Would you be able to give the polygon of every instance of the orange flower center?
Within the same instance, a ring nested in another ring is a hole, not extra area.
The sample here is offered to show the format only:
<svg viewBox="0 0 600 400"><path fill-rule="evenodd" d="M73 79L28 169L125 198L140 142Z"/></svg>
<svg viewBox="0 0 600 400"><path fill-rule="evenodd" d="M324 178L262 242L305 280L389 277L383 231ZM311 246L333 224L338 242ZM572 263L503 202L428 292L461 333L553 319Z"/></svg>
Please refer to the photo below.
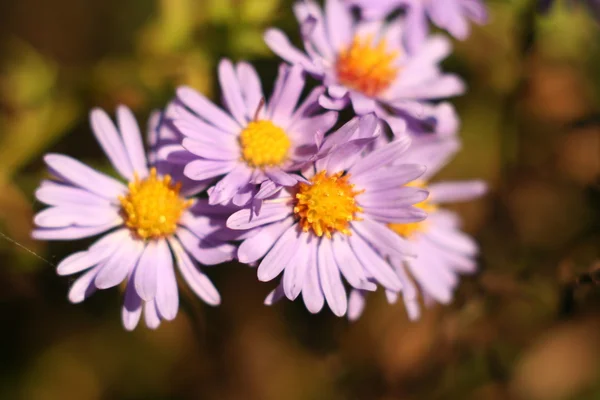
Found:
<svg viewBox="0 0 600 400"><path fill-rule="evenodd" d="M347 235L351 233L349 227L350 222L354 220L361 220L355 215L363 210L356 203L355 197L362 192L354 191L354 185L349 183L349 175L342 176L343 172L328 176L325 171L321 171L310 179L310 183L299 183L294 211L299 220L300 225L305 232L312 230L314 234L320 237L324 235L330 238L334 232L338 231Z"/></svg>
<svg viewBox="0 0 600 400"><path fill-rule="evenodd" d="M366 95L372 97L376 96L391 86L398 74L399 68L394 65L399 55L398 51L389 51L384 39L374 44L372 35L362 39L356 35L350 46L339 53L336 68L338 78L341 83Z"/></svg>

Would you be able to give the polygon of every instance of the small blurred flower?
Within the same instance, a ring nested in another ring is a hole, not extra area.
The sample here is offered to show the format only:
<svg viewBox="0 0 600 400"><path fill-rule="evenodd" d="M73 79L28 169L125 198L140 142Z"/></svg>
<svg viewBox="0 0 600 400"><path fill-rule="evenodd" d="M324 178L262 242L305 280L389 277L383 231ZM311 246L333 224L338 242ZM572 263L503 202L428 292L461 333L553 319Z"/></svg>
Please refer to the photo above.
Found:
<svg viewBox="0 0 600 400"><path fill-rule="evenodd" d="M420 312L418 301L419 289L426 303L435 301L446 304L450 302L460 273L473 273L477 267L476 259L478 247L471 237L460 231L460 218L453 212L440 208L439 204L470 200L485 194L486 184L479 180L456 182L427 183L431 177L444 167L450 158L458 149L458 143L455 139L437 140L423 138L414 142L413 146L400 157L398 162L424 164L427 169L415 186L429 191L429 198L415 206L429 213L426 221L409 224L390 223L388 227L412 244L416 257L399 257L394 255L389 259L392 267L404 284L402 294L409 317L413 320L419 318ZM350 294L348 315L353 321L359 317L364 307L366 291L355 290ZM386 294L390 302L395 302L399 291L386 289ZM409 277L409 273L416 283L416 286Z"/></svg>
<svg viewBox="0 0 600 400"><path fill-rule="evenodd" d="M200 181L222 177L216 185L209 189L209 204L224 204L231 201L240 206L247 204L256 192L257 185L269 180L281 185L292 186L297 182L297 175L289 174L290 171L299 170L316 151L316 140L330 130L337 120L337 112L322 113L316 102L325 89L316 88L297 106L306 80L300 66L290 67L282 64L270 101L265 105L261 84L255 69L247 63L239 63L236 68L229 60L223 60L219 67L219 78L228 114L191 88L181 87L177 91L179 105L175 105L172 123L183 136L183 147L191 153L184 171L189 178Z"/></svg>
<svg viewBox="0 0 600 400"><path fill-rule="evenodd" d="M74 283L69 292L69 299L74 303L81 302L98 289L107 289L127 281L121 318L127 331L135 328L144 309L146 325L151 328L157 328L162 320L173 320L178 312L179 300L174 264L193 291L207 303L213 305L219 304L221 297L211 282L198 268L192 258L206 266L232 260L235 247L225 242L231 233L225 226L224 213L231 213L223 208L208 208L205 201L189 199L197 188L167 173L175 170L166 163L148 163L138 125L129 109L122 106L117 109L117 127L101 109L92 110L90 118L94 134L117 172L128 182L128 186L65 155L47 154L44 159L56 180L45 180L36 192L37 199L50 206L36 215L34 221L37 226L33 233L34 238L42 240L73 240L106 234L84 251L75 253L60 262L56 271L61 275L69 275L85 271ZM159 115L151 117L149 133L151 143L157 143Z"/></svg>
<svg viewBox="0 0 600 400"><path fill-rule="evenodd" d="M313 313L319 312L326 301L335 315L342 316L347 312L347 296L342 279L342 275L353 288L372 291L378 283L394 293L403 289L404 283L385 260L388 257L402 258L410 254L409 243L390 228L388 224L409 224L423 220L427 213L411 205L424 201L429 193L419 188L404 186L424 173L424 166L417 164L390 165L409 147L411 139L405 136L375 150L365 152L377 137L379 121L374 115L355 118L325 139L320 147L318 160L303 171L304 179L295 185L283 188L265 198L260 207L247 207L233 214L227 221L228 228L257 231L241 243L238 252L239 261L252 264L263 258L257 270L259 281L270 281L283 272L282 282L265 300L269 305L285 296L293 301L301 292L307 309ZM260 191L256 198L262 198Z"/></svg>
<svg viewBox="0 0 600 400"><path fill-rule="evenodd" d="M411 47L419 46L426 38L428 34L428 17L437 26L448 31L454 37L461 40L466 39L470 33L469 20L481 25L486 23L488 18L487 11L483 0L349 0L349 3L360 7L364 17L368 19L376 19L383 18L397 8L402 8L406 10L406 39Z"/></svg>
<svg viewBox="0 0 600 400"><path fill-rule="evenodd" d="M413 108L416 102L455 96L464 92L463 82L455 75L442 73L438 63L450 53L451 45L448 39L438 35L427 38L418 48L410 49L402 43L402 33L406 28L404 20L399 18L388 23L382 19L366 22L356 22L343 0L327 0L324 13L316 3L309 1L297 3L294 8L300 26L306 54L293 47L282 31L274 28L268 30L265 35L266 43L274 52L287 61L300 66L327 86L327 94L319 96L319 102L324 108L338 110L351 104L358 115L374 112L383 119L387 116L386 109L401 110Z"/></svg>

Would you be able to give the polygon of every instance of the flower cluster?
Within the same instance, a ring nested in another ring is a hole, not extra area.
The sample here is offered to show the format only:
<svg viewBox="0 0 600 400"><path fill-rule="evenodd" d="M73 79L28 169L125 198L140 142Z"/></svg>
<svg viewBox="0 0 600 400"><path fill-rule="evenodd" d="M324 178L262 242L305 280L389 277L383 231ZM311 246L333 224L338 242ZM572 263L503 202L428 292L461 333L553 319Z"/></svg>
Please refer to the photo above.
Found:
<svg viewBox="0 0 600 400"><path fill-rule="evenodd" d="M324 9L311 1L299 1L294 7L305 51L293 47L281 30L268 29L264 41L287 63L281 65L271 95L265 96L257 71L248 63L222 60L217 70L223 99L221 107L190 87L179 87L172 102L149 118L146 146L132 112L124 106L117 107L116 125L104 111L96 109L90 115L92 131L121 180L105 175L66 155L49 154L44 157L52 176L36 190L37 199L49 206L35 216L34 238L45 240L70 240L101 236L85 250L70 255L57 266L59 275L79 274L68 293L71 302L81 302L97 290L121 285L124 295L122 318L126 330L135 329L143 313L146 325L151 328L176 317L179 302L177 274L206 304L219 305L220 295L201 268L234 260L257 267L259 281L280 280L264 303L301 297L309 312L317 313L326 305L336 315L357 319L364 307L366 294L382 287L391 302L402 294L410 319L419 318L419 301L449 303L460 274L475 272L478 247L460 228L459 217L441 205L471 199L481 196L487 189L482 181L429 182L459 149L459 120L451 104L443 100L463 93L466 87L458 76L444 72L439 63L451 52L451 42L443 35L428 35L426 16L461 39L468 33L467 18L483 23L485 10L478 0L368 1L325 0ZM388 19L387 13L397 6L408 7L408 12ZM352 109L351 119L341 120L338 110ZM352 7L361 5L363 19L356 19Z"/></svg>

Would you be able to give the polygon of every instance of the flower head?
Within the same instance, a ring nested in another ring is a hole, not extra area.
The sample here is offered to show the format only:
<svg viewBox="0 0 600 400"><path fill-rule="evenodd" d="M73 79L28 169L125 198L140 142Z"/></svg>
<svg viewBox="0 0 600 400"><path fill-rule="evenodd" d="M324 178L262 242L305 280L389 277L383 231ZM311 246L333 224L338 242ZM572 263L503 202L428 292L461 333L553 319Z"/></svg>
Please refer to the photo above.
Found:
<svg viewBox="0 0 600 400"><path fill-rule="evenodd" d="M373 112L383 118L383 110L389 107L402 109L406 103L436 99L457 95L464 91L463 82L455 75L445 74L440 70L439 62L449 54L451 49L450 42L442 36L431 36L416 48L408 48L402 41L402 34L407 27L404 19L397 19L389 23L382 19L366 22L355 21L349 8L343 0L326 0L324 12L314 1L304 1L296 3L294 10L300 25L306 54L293 47L285 35L279 29L269 29L265 35L266 44L278 55L292 64L301 66L304 70L322 81L328 92L319 97L320 106L330 109L341 109L351 103L358 116Z"/></svg>
<svg viewBox="0 0 600 400"><path fill-rule="evenodd" d="M178 102L169 116L174 126L183 136L183 146L189 153L185 168L185 175L194 180L220 179L209 191L209 204L224 204L231 201L240 206L248 203L257 192L258 185L268 180L283 185L294 185L297 179L290 172L299 169L317 150L315 139L331 129L337 120L337 112L318 113L317 99L324 92L320 87L314 90L298 105L304 86L305 78L301 68L281 65L271 98L265 103L260 81L254 69L248 63L239 63L236 67L228 60L223 60L219 67L219 77L227 111L222 110L194 90L186 87L178 88Z"/></svg>
<svg viewBox="0 0 600 400"><path fill-rule="evenodd" d="M248 206L230 216L226 225L233 229L250 230L238 251L239 261L252 264L261 260L257 270L260 281L270 281L283 272L282 283L265 301L269 304L285 296L293 301L301 292L308 311L315 313L320 311L325 301L337 316L345 315L347 309L347 298L342 277L355 289L374 290L378 283L389 290L401 291L402 283L386 260L387 256L404 257L411 252L406 240L394 232L389 224L415 223L424 219L427 213L412 205L425 201L428 191L405 185L424 173L424 167L416 164L392 164L411 144L408 135L375 150L372 145L378 134L379 121L373 114L360 118L355 118L325 139L321 146L317 160L304 169L302 178L298 183L269 192L266 196L257 193L257 198L263 199L259 207Z"/></svg>
<svg viewBox="0 0 600 400"><path fill-rule="evenodd" d="M427 171L415 185L430 192L430 197L415 206L429 213L427 220L410 224L388 224L389 228L399 236L411 243L416 257L398 257L394 255L389 258L389 264L403 283L402 291L386 290L388 300L394 302L401 291L410 319L417 319L420 314L418 299L419 291L426 302L435 301L442 303L450 302L460 274L475 272L477 265L475 258L478 252L478 247L474 240L460 230L460 218L454 213L442 208L442 204L474 199L485 193L486 185L481 181L444 182L428 183L429 179L445 165L458 148L458 143L455 139L435 140L423 138L415 140L411 148L403 154L398 163L424 163L427 167ZM363 310L366 292L362 290L355 290L350 295L348 316L352 319L358 318Z"/></svg>
<svg viewBox="0 0 600 400"><path fill-rule="evenodd" d="M134 329L144 309L146 325L155 329L163 319L172 320L177 314L179 302L175 271L175 266L194 292L206 302L216 306L220 301L219 294L208 278L199 270L197 262L207 265L218 264L232 259L235 248L225 241L237 236L224 226L225 216L231 211L224 207L208 207L204 200L192 200L189 196L197 191L196 183L184 179L177 166L157 161L154 148L146 156L137 122L129 109L121 106L117 111L117 127L104 111L97 109L92 111L90 120L94 134L115 169L128 184L98 172L68 156L48 153L44 159L54 178L43 182L36 192L37 199L49 206L36 215L34 221L37 227L32 234L35 238L45 240L74 240L104 234L86 250L75 253L60 262L56 271L62 276L84 272L70 288L69 299L75 303L81 302L98 289L106 289L126 282L125 297L122 312L123 324L128 331ZM149 141L155 144L159 141L160 115L156 114L150 120Z"/></svg>

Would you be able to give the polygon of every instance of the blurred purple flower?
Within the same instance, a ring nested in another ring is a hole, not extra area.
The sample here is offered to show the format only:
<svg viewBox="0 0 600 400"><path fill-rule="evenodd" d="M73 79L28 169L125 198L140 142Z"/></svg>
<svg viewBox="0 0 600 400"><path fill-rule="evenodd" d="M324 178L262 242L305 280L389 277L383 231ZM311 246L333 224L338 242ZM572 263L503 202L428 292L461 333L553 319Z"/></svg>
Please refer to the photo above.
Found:
<svg viewBox="0 0 600 400"><path fill-rule="evenodd" d="M337 112L322 112L316 101L325 89L315 88L302 103L298 103L305 84L304 73L300 67L281 65L272 96L268 103L263 106L264 96L259 78L253 67L246 63L239 63L236 67L227 59L219 64L219 79L228 113L217 107L202 95L187 87L180 87L177 92L179 103L172 114L173 124L183 136L183 147L190 152L184 174L195 181L222 177L215 186L209 189L209 204L224 204L231 201L240 206L247 204L256 192L257 185L269 179L278 184L291 186L296 183L296 176L288 172L300 169L307 159L316 152L316 138L323 135L333 127L337 120Z"/></svg>
<svg viewBox="0 0 600 400"><path fill-rule="evenodd" d="M282 282L266 299L266 304L271 304L284 297L294 301L301 292L307 309L313 313L318 313L326 302L335 315L342 316L347 312L347 296L341 276L355 289L373 291L378 283L394 293L402 290L404 284L385 259L389 257L402 258L412 253L408 242L387 226L391 223L414 223L425 218L427 213L411 205L423 201L428 195L426 190L404 186L424 173L424 166L417 164L391 164L409 148L411 140L407 135L372 151L368 151L379 132L379 121L373 114L359 118L355 118L325 139L320 148L319 159L303 171L306 181L281 189L265 198L259 209L247 207L233 214L226 223L231 229L254 230L239 246L238 257L241 262L252 264L262 259L257 270L259 281L271 281L283 272Z"/></svg>
<svg viewBox="0 0 600 400"><path fill-rule="evenodd" d="M426 165L427 171L421 177L417 186L430 191L429 198L416 206L429 213L426 221L409 224L391 224L390 228L412 244L416 257L399 257L393 254L389 259L390 264L404 285L400 291L386 289L387 300L394 303L401 292L410 319L414 320L420 317L418 298L419 291L427 304L434 301L446 304L451 301L454 290L458 283L458 275L475 271L477 267L476 257L478 253L478 247L474 240L460 230L460 218L453 212L440 208L440 204L471 200L485 194L486 184L478 180L427 183L448 161L458 149L459 145L455 139L439 140L423 138L414 141L414 145L399 158L399 163L417 163ZM364 307L366 291L362 290L355 290L350 294L348 315L351 320L358 319Z"/></svg>
<svg viewBox="0 0 600 400"><path fill-rule="evenodd" d="M233 234L225 226L225 217L232 212L224 207L208 207L205 201L188 199L198 190L197 182L178 179L177 168L165 163L155 163L154 148L148 153L151 162L147 161L138 124L128 108L121 106L117 109L117 127L103 110L96 109L91 112L90 119L93 132L115 169L128 185L95 170L68 156L57 154L47 154L44 159L55 179L43 181L36 193L37 199L50 206L37 214L34 220L37 227L32 234L34 238L42 240L75 240L105 234L86 250L75 253L60 262L56 270L61 276L84 272L73 284L69 292L70 301L77 304L99 289L106 289L126 282L122 319L125 328L132 331L137 325L143 310L147 327L157 328L161 321L175 319L178 310L179 300L174 264L194 292L208 304L215 305L221 303L219 294L206 275L200 271L195 261L208 265L218 264L233 259L235 247L225 242ZM160 114L156 114L150 119L149 142L154 143L158 141Z"/></svg>
<svg viewBox="0 0 600 400"><path fill-rule="evenodd" d="M438 63L451 52L451 42L440 34L429 37L417 48L407 48L402 41L402 32L407 28L401 18L388 23L382 19L366 22L355 21L349 8L343 0L326 0L324 13L314 1L297 2L293 8L300 25L306 54L293 47L281 29L271 28L265 34L265 41L274 52L291 64L299 65L306 71L323 82L328 92L319 97L319 103L326 109L340 110L351 103L358 116L373 112L384 119L383 108L401 110L418 102L458 95L464 92L465 88L460 78L455 75L442 73Z"/></svg>
<svg viewBox="0 0 600 400"><path fill-rule="evenodd" d="M428 18L437 26L447 31L456 38L462 40L466 39L470 32L469 20L481 25L487 22L487 10L482 0L349 0L348 3L359 6L364 17L368 19L379 19L383 18L397 8L402 8L406 10L406 40L411 48L416 48L425 41L429 31L428 24Z"/></svg>

